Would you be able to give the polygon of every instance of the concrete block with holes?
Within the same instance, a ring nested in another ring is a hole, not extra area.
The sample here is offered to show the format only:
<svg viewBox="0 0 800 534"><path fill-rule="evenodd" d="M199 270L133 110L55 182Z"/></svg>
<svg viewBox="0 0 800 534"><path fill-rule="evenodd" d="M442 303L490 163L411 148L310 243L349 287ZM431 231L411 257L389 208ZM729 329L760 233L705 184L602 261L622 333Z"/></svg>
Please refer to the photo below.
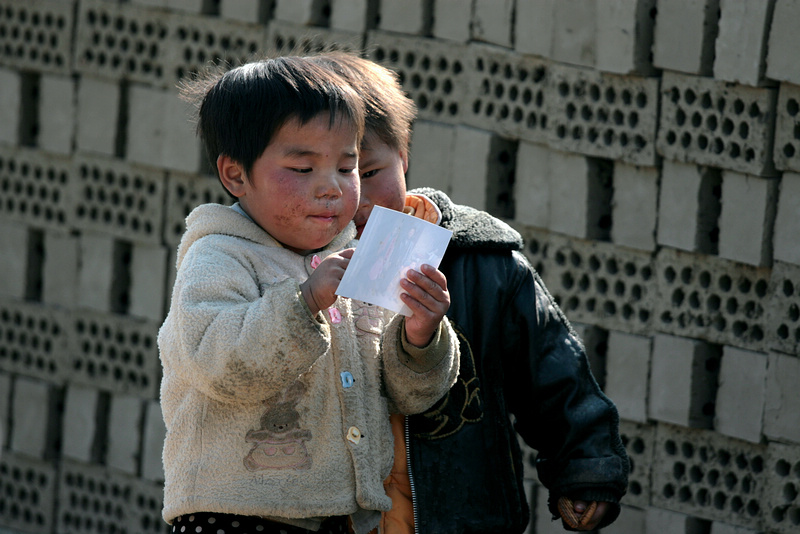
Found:
<svg viewBox="0 0 800 534"><path fill-rule="evenodd" d="M514 213L511 203L511 178L516 148L515 143L501 138L491 132L468 127L458 126L455 130L453 150L452 183L452 198L454 202L471 206L501 217L509 217Z"/></svg>
<svg viewBox="0 0 800 534"><path fill-rule="evenodd" d="M711 522L710 534L758 534L761 530L755 530L717 521Z"/></svg>
<svg viewBox="0 0 800 534"><path fill-rule="evenodd" d="M10 449L14 452L38 459L44 459L53 451L54 445L52 438L56 427L55 416L56 395L54 387L44 381L26 377L18 376L14 381L11 405L11 420L13 424L10 430Z"/></svg>
<svg viewBox="0 0 800 534"><path fill-rule="evenodd" d="M377 2L374 0L331 0L330 28L335 29L349 31L366 32L374 22L377 12Z"/></svg>
<svg viewBox="0 0 800 534"><path fill-rule="evenodd" d="M697 340L657 333L653 338L653 343L649 392L648 417L656 420L694 428L710 428L713 421L713 407L716 394L715 390L720 356L719 351L715 346Z"/></svg>
<svg viewBox="0 0 800 534"><path fill-rule="evenodd" d="M113 237L101 233L85 232L80 236L79 249L78 297L76 302L79 307L105 312L110 311L112 288L114 273L114 253L115 241Z"/></svg>
<svg viewBox="0 0 800 534"><path fill-rule="evenodd" d="M558 0L553 7L553 14L552 47L551 58L557 61L574 65L586 67L594 67L596 60L596 26L595 22L597 4L595 0Z"/></svg>
<svg viewBox="0 0 800 534"><path fill-rule="evenodd" d="M517 0L516 11L514 44L515 50L523 54L527 54L550 58L552 54L552 47L554 28L554 8L559 0Z"/></svg>
<svg viewBox="0 0 800 534"><path fill-rule="evenodd" d="M129 89L129 108L128 113L126 159L132 162L153 166L162 166L165 140L164 131L164 118L167 111L165 91L140 84L132 84Z"/></svg>
<svg viewBox="0 0 800 534"><path fill-rule="evenodd" d="M75 385L69 385L66 390L64 412L62 422L63 433L62 440L62 452L64 456L87 463L98 460L93 456L96 433L97 417L100 395L98 389Z"/></svg>
<svg viewBox="0 0 800 534"><path fill-rule="evenodd" d="M39 120L39 132L38 143L41 148L50 152L68 154L72 152L76 125L75 104L76 93L74 79L67 77L43 74L40 81Z"/></svg>
<svg viewBox="0 0 800 534"><path fill-rule="evenodd" d="M133 243L131 251L131 260L130 305L127 314L160 322L164 320L165 314L164 307L167 291L164 281L167 277L169 250L164 246Z"/></svg>
<svg viewBox="0 0 800 534"><path fill-rule="evenodd" d="M690 74L707 75L712 71L717 31L717 12L720 0L672 0L668 2L659 2L654 31L653 62L656 67Z"/></svg>
<svg viewBox="0 0 800 534"><path fill-rule="evenodd" d="M15 145L19 143L20 124L22 111L22 76L20 72L15 70L0 67L0 143Z"/></svg>
<svg viewBox="0 0 800 534"><path fill-rule="evenodd" d="M412 135L411 152L414 156L410 159L407 180L409 188L422 187L431 187L442 191L448 194L452 193L451 186L456 131L455 127L428 121L416 121Z"/></svg>
<svg viewBox="0 0 800 534"><path fill-rule="evenodd" d="M611 234L612 242L618 245L649 251L655 251L655 241L659 187L659 169L652 167L640 167L618 162L614 166Z"/></svg>
<svg viewBox="0 0 800 534"><path fill-rule="evenodd" d="M470 40L471 34L470 25L471 27L473 0L436 0L434 4L432 35L437 38L461 42L466 42Z"/></svg>
<svg viewBox="0 0 800 534"><path fill-rule="evenodd" d="M645 336L633 335L611 330L608 337L607 371L605 389L606 394L613 400L617 407L621 418L642 423L647 422L648 393L652 344L651 338Z"/></svg>
<svg viewBox="0 0 800 534"><path fill-rule="evenodd" d="M515 0L475 0L471 28L472 40L490 43L509 48L513 46L513 28Z"/></svg>
<svg viewBox="0 0 800 534"><path fill-rule="evenodd" d="M613 73L647 75L653 71L650 55L652 46L655 8L655 0L607 0L596 4L596 58L595 67L599 70Z"/></svg>
<svg viewBox="0 0 800 534"><path fill-rule="evenodd" d="M603 239L609 235L611 208L611 167L601 160L564 152L552 151L549 158L550 188L550 218L549 229L556 232L584 239Z"/></svg>
<svg viewBox="0 0 800 534"><path fill-rule="evenodd" d="M129 474L137 474L140 454L139 446L140 446L144 408L142 398L128 395L115 395L111 396L108 416L107 437L107 455L106 462L109 466Z"/></svg>
<svg viewBox="0 0 800 534"><path fill-rule="evenodd" d="M774 227L773 248L773 259L800 265L800 249L797 245L797 237L800 233L800 174L786 171L781 178L777 204L777 210Z"/></svg>
<svg viewBox="0 0 800 534"><path fill-rule="evenodd" d="M722 204L719 222L719 256L728 259L756 266L770 266L772 261L772 236L778 197L778 180L770 178L762 178L730 171L722 171Z"/></svg>
<svg viewBox="0 0 800 534"><path fill-rule="evenodd" d="M44 256L42 302L70 309L78 299L78 281L80 242L78 237L69 233L49 230L44 235Z"/></svg>
<svg viewBox="0 0 800 534"><path fill-rule="evenodd" d="M76 137L76 146L79 151L92 152L112 156L116 154L116 144L119 133L120 125L119 121L121 100L121 91L118 82L83 75L78 82L77 97L77 115L80 119L77 124Z"/></svg>
<svg viewBox="0 0 800 534"><path fill-rule="evenodd" d="M716 40L713 73L715 79L750 85L758 85L764 75L767 39L775 0L756 2L749 0L720 0L719 34Z"/></svg>
<svg viewBox="0 0 800 534"><path fill-rule="evenodd" d="M4 251L0 256L0 296L18 300L25 298L29 254L29 228L25 225L9 221L0 220L0 251Z"/></svg>
<svg viewBox="0 0 800 534"><path fill-rule="evenodd" d="M658 208L658 224L656 239L658 244L692 252L711 252L716 249L718 221L720 210L721 173L716 169L672 161L665 159L663 163Z"/></svg>
<svg viewBox="0 0 800 534"><path fill-rule="evenodd" d="M800 84L800 64L797 60L797 50L800 43L800 35L797 31L797 21L800 17L800 0L776 0L768 40L766 65L766 76L771 79L789 82L795 84Z"/></svg>
<svg viewBox="0 0 800 534"><path fill-rule="evenodd" d="M197 173L201 171L203 164L203 152L200 139L195 132L196 119L193 108L190 104L180 99L177 92L167 92L163 95L164 105L162 119L163 143L158 154L164 167L173 170L190 173Z"/></svg>
<svg viewBox="0 0 800 534"><path fill-rule="evenodd" d="M720 433L757 444L761 440L766 391L767 355L729 346L724 346L720 365L715 416L715 430Z"/></svg>
<svg viewBox="0 0 800 534"><path fill-rule="evenodd" d="M220 16L227 19L236 20L248 23L266 23L270 17L269 8L274 2L274 0L220 0Z"/></svg>
<svg viewBox="0 0 800 534"><path fill-rule="evenodd" d="M800 382L800 361L797 357L776 353L770 353L768 359L766 382L766 397L764 409L764 434L771 439L791 442L800 444L800 396L797 392L797 386Z"/></svg>
<svg viewBox="0 0 800 534"><path fill-rule="evenodd" d="M324 11L327 2L320 0L276 0L274 11L274 19L286 21L299 25L316 26L322 26L326 21L326 15Z"/></svg>
<svg viewBox="0 0 800 534"><path fill-rule="evenodd" d="M392 32L423 36L429 32L432 25L433 0L405 0L401 2L394 0L379 0L379 12L380 16L379 29Z"/></svg>
<svg viewBox="0 0 800 534"><path fill-rule="evenodd" d="M584 347L589 367L600 388L604 390L607 372L607 359L609 331L605 329L592 325L573 322L572 326Z"/></svg>
<svg viewBox="0 0 800 534"><path fill-rule="evenodd" d="M141 455L141 474L144 479L159 482L164 481L164 472L162 459L163 445L166 434L166 427L164 422L160 405L157 401L150 401L146 403L145 410L143 428L143 435Z"/></svg>
<svg viewBox="0 0 800 534"><path fill-rule="evenodd" d="M518 145L514 189L514 196L516 208L515 215L515 220L522 224L534 226L540 228L548 228L550 212L549 192L550 186L549 163L550 149L543 145L520 141Z"/></svg>

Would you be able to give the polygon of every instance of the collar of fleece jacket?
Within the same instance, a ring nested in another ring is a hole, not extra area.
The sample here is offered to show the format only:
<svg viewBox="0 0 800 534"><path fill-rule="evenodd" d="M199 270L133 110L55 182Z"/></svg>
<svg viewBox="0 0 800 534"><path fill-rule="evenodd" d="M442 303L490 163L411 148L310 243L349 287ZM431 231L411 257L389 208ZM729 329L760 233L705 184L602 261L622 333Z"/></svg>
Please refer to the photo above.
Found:
<svg viewBox="0 0 800 534"><path fill-rule="evenodd" d="M475 248L495 250L521 250L523 246L523 240L519 233L499 219L485 212L466 206L454 204L445 193L431 188L418 188L408 192L414 194L422 194L431 199L440 209L442 213L442 227L452 231L453 235L450 242L450 246L456 248Z"/></svg>

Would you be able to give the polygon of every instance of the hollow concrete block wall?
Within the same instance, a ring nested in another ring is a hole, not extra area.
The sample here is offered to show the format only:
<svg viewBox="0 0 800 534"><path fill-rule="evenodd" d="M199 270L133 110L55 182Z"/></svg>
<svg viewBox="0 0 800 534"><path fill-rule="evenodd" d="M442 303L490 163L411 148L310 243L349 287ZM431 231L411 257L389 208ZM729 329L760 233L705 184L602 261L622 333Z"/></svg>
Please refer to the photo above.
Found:
<svg viewBox="0 0 800 534"><path fill-rule="evenodd" d="M525 252L583 338L599 383L620 408L622 436L633 462L620 520L604 531L630 534L757 533L790 534L800 530L800 241L800 72L797 64L799 0L413 0L0 0L0 533L167 532L160 515L163 476L160 456L164 430L158 399L160 369L155 338L166 311L184 217L196 204L228 201L205 162L186 109L177 98L176 84L209 62L237 64L253 54L331 46L360 53L398 71L420 110L413 136L409 186L432 186L508 221L525 236ZM545 508L546 494L533 469L534 451L526 449L526 485L532 513L529 533L560 532Z"/></svg>

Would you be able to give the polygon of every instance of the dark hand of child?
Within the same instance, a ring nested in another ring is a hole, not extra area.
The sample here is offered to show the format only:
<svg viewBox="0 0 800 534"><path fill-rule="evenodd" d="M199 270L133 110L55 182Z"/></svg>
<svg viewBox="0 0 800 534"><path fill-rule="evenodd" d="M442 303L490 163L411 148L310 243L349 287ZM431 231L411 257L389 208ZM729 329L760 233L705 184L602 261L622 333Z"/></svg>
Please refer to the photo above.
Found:
<svg viewBox="0 0 800 534"><path fill-rule="evenodd" d="M413 346L424 347L430 342L450 304L450 297L447 287L447 280L443 273L431 266L426 264L421 267L422 272L411 269L407 272L406 278L401 280L401 286L406 293L401 293L401 299L412 310L412 316L405 319L406 338Z"/></svg>
<svg viewBox="0 0 800 534"><path fill-rule="evenodd" d="M559 498L557 505L559 512L566 528L568 527L573 530L583 531L587 531L595 529L604 516L608 508L608 503L604 502L589 502L577 500L573 502L570 498L563 496Z"/></svg>
<svg viewBox="0 0 800 534"><path fill-rule="evenodd" d="M350 248L331 255L322 260L306 281L300 284L302 294L313 316L320 311L328 308L335 302L337 297L335 293L353 254L355 249Z"/></svg>

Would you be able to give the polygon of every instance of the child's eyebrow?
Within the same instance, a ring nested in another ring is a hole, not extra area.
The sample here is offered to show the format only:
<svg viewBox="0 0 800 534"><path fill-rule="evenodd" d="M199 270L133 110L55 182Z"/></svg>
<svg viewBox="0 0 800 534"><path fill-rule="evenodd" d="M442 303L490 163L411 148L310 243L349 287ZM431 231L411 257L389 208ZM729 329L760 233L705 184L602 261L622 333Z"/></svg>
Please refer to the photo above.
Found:
<svg viewBox="0 0 800 534"><path fill-rule="evenodd" d="M287 147L283 152L284 156L293 157L313 157L321 155L320 152L313 150L305 148L297 147ZM341 154L345 157L352 158L358 157L358 152L354 151L346 151Z"/></svg>

